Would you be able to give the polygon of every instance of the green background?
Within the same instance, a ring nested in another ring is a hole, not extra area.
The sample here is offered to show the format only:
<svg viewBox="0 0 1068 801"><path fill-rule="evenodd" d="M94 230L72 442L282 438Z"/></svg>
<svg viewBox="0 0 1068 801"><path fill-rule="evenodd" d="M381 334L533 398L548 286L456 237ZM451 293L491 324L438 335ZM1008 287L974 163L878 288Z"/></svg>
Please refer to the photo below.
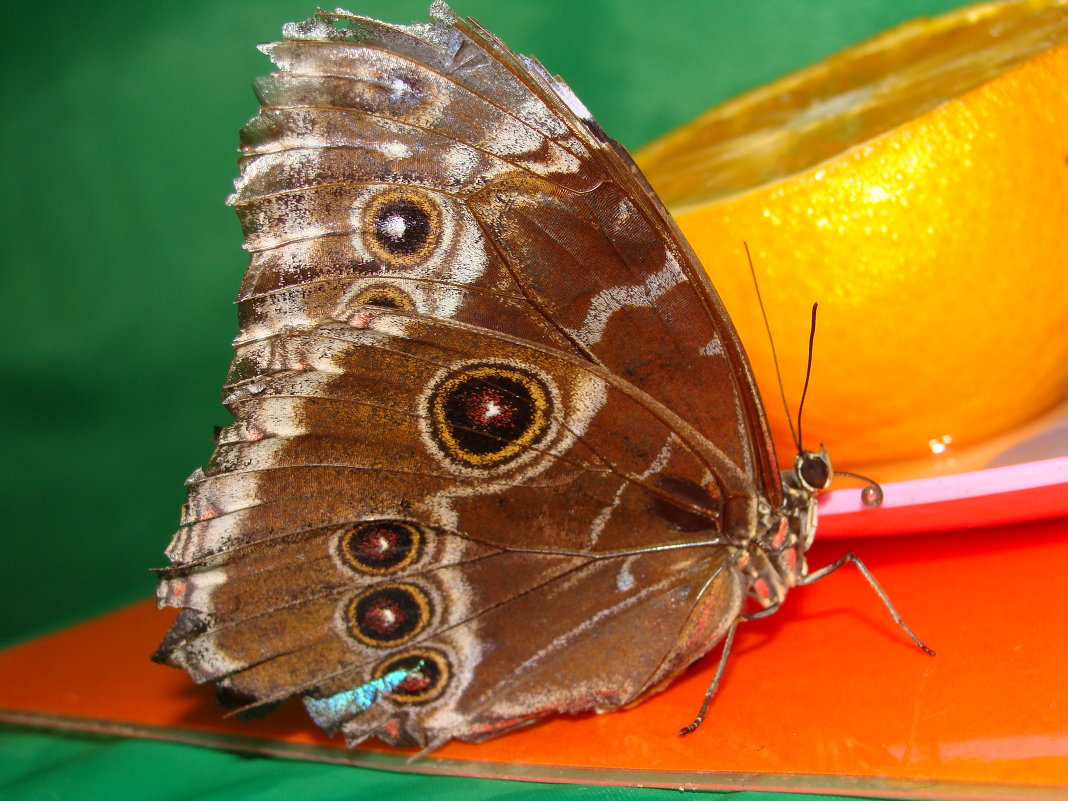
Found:
<svg viewBox="0 0 1068 801"><path fill-rule="evenodd" d="M278 0L152 4L100 0L94 3L55 2L6 14L2 66L2 259L0 283L5 310L0 349L0 411L5 471L1 484L4 556L0 563L0 644L9 644L152 594L154 581L147 568L160 566L184 496L182 481L210 455L212 426L229 420L218 399L236 323L232 302L246 263L237 219L223 203L235 174L237 130L256 109L249 82L269 66L254 44L278 37L281 22L308 17L315 3ZM567 80L609 133L633 149L717 103L902 21L962 5L958 0L618 0L459 1L454 10L477 18L519 52L532 53ZM308 798L350 797L359 789L387 792L435 790L467 799L562 792L553 786L404 777L349 768L254 760L160 744L116 742L0 732L0 795L79 797L96 781L131 798L167 798L149 768L177 778L187 764L212 773L233 769L234 782L208 783L192 792L227 795L247 780L264 797L286 797L271 788L301 781ZM350 10L396 22L426 19L426 2L363 0ZM660 791L600 790L601 794L643 797Z"/></svg>

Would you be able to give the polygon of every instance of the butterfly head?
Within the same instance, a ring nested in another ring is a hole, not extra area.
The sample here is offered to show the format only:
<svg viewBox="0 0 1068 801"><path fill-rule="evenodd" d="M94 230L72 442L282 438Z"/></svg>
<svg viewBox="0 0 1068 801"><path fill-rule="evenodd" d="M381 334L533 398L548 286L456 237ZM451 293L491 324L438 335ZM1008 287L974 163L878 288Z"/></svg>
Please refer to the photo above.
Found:
<svg viewBox="0 0 1068 801"><path fill-rule="evenodd" d="M822 443L818 453L802 449L795 458L794 467L794 474L800 486L809 491L814 492L828 488L833 480L834 472L830 458Z"/></svg>
<svg viewBox="0 0 1068 801"><path fill-rule="evenodd" d="M833 466L825 447L821 444L818 452L800 449L795 458L793 472L783 472L784 484L792 488L793 502L788 505L792 507L799 535L798 539L802 552L807 551L813 541L817 523L817 503L815 499L816 493L829 487L834 477Z"/></svg>
<svg viewBox="0 0 1068 801"><path fill-rule="evenodd" d="M801 450L795 459L793 475L799 486L811 494L829 488L836 475L826 450L821 444L819 453L805 450ZM867 485L861 492L862 503L869 508L879 507L883 500L883 490L876 481L861 475L840 471L836 474L863 480Z"/></svg>

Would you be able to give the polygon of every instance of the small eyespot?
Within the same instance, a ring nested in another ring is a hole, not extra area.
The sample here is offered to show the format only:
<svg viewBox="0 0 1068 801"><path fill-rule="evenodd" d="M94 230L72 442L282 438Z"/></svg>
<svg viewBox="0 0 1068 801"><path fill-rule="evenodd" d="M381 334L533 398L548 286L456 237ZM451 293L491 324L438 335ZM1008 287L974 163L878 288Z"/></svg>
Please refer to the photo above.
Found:
<svg viewBox="0 0 1068 801"><path fill-rule="evenodd" d="M550 393L542 380L531 372L506 365L483 364L468 366L444 378L430 391L427 411L432 435L440 448L449 458L465 466L491 468L515 459L540 440L548 429L552 413Z"/></svg>
<svg viewBox="0 0 1068 801"><path fill-rule="evenodd" d="M442 216L437 204L415 189L397 189L380 194L367 204L363 214L362 226L365 242L374 257L388 266L410 267L423 261L432 253L440 238Z"/></svg>
<svg viewBox="0 0 1068 801"><path fill-rule="evenodd" d="M419 704L431 701L440 696L450 680L451 671L448 659L437 650L420 648L392 657L379 665L374 671L376 679L396 671L408 670L410 674L389 693L390 698L398 703Z"/></svg>
<svg viewBox="0 0 1068 801"><path fill-rule="evenodd" d="M432 611L429 599L419 587L411 584L396 583L376 586L352 598L347 604L345 610L345 621L350 634L365 644L378 647L393 647L407 642L423 630L429 622Z"/></svg>
<svg viewBox="0 0 1068 801"><path fill-rule="evenodd" d="M399 571L416 561L421 551L423 540L422 532L419 528L405 521L393 520L371 520L344 527L338 539L338 554L345 565L358 572L368 574L383 575Z"/></svg>
<svg viewBox="0 0 1068 801"><path fill-rule="evenodd" d="M371 284L361 290L352 298L351 305L366 305L411 311L415 309L415 303L410 295L395 285L387 283Z"/></svg>

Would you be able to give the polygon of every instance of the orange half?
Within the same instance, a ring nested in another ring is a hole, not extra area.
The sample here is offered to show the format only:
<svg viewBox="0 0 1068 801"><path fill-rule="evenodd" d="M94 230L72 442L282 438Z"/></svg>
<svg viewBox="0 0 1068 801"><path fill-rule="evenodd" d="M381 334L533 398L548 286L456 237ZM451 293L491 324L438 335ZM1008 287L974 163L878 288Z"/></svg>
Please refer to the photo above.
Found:
<svg viewBox="0 0 1068 801"><path fill-rule="evenodd" d="M908 23L784 79L726 103L639 151L637 160L699 255L737 325L756 372L782 461L790 462L794 451L743 243L748 243L768 314L790 407L795 415L805 372L811 304L820 302L811 386L802 421L806 448L825 442L838 467L914 458L977 442L1030 420L1062 399L1068 380L1068 2L992 2Z"/></svg>

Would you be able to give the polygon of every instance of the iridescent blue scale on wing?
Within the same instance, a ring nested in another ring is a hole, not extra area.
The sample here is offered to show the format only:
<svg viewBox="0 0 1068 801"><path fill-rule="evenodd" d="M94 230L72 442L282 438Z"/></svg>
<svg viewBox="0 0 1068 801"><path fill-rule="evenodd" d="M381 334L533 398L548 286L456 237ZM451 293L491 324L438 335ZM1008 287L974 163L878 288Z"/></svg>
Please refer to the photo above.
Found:
<svg viewBox="0 0 1068 801"><path fill-rule="evenodd" d="M380 697L394 691L407 679L422 668L423 663L421 659L414 667L395 670L359 686L336 693L326 698L315 698L304 696L303 702L311 718L324 730L333 731L344 721L371 708Z"/></svg>

